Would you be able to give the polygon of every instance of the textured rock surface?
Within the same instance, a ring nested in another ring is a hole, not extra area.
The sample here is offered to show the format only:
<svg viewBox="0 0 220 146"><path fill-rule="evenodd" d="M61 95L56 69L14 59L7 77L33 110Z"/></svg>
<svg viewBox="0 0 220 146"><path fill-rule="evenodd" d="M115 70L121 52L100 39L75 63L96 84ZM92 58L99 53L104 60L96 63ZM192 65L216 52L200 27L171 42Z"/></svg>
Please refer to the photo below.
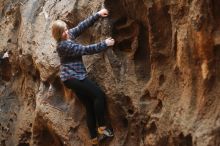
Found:
<svg viewBox="0 0 220 146"><path fill-rule="evenodd" d="M78 41L85 44L96 42L109 36L113 36L117 42L115 47L97 55L83 57L91 78L98 82L108 96L108 118L115 132L115 138L100 145L123 146L220 146L220 140L220 25L219 0L155 0L73 0L49 0L0 0L0 51L9 50L10 58L1 64L0 100L0 146L65 146L79 146L88 145L88 133L85 123L85 113L83 107L70 91L64 88L58 77L59 60L55 49L56 45L50 34L51 22L56 19L64 19L71 27L105 5L111 12L109 19L99 21L94 26L79 37ZM50 84L56 88L56 94L48 100L50 104L43 105L40 101L45 98Z"/></svg>

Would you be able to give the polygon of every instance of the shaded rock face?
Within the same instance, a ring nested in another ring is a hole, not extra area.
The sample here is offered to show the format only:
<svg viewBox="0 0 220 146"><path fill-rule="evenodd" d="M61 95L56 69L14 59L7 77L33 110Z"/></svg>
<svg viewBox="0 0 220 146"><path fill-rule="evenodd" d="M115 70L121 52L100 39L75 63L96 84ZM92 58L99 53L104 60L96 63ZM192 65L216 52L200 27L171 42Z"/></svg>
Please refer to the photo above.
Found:
<svg viewBox="0 0 220 146"><path fill-rule="evenodd" d="M94 43L111 36L116 39L116 45L105 52L95 55L83 57L90 77L99 84L108 96L108 111L107 118L115 133L115 137L111 140L104 142L100 145L124 146L220 146L220 89L220 15L219 10L220 4L218 0L205 1L197 0L172 0L168 1L136 0L80 0L74 1L64 0L60 1L54 0L47 1L43 0L0 0L0 51L10 51L9 60L1 61L0 102L0 146L7 146L78 146L89 145L88 130L85 123L85 113L84 109L73 93L64 87L60 81L58 73L60 64L56 49L56 44L52 38L50 32L52 20L63 19L70 27L74 26L89 15L99 10L103 5L110 10L110 18L98 22L90 29L83 33L77 40L84 44ZM47 104L42 104L41 100L46 98L48 89L51 84L55 89L55 93L49 99Z"/></svg>

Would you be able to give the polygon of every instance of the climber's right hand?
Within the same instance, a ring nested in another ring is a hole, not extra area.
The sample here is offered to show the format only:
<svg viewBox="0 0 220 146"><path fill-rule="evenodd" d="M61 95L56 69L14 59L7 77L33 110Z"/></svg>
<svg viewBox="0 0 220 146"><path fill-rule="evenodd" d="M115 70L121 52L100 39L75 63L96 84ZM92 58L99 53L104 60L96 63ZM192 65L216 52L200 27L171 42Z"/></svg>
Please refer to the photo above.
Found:
<svg viewBox="0 0 220 146"><path fill-rule="evenodd" d="M112 38L107 38L105 41L105 42L107 45L108 46L113 46L115 44L115 40Z"/></svg>
<svg viewBox="0 0 220 146"><path fill-rule="evenodd" d="M107 17L109 13L107 9L103 9L99 11L98 10L98 14L102 17Z"/></svg>

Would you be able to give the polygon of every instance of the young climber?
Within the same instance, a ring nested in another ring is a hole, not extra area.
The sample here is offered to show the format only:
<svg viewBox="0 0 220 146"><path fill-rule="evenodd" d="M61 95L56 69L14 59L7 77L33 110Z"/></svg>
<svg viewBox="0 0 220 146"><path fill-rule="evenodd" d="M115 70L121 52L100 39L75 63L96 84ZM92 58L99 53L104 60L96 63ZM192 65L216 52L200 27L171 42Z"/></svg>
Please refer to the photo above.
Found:
<svg viewBox="0 0 220 146"><path fill-rule="evenodd" d="M60 77L62 81L66 87L72 89L76 94L78 98L86 108L86 113L87 125L90 133L92 145L96 145L98 142L96 127L98 124L98 132L99 136L104 137L112 137L113 133L110 129L106 127L105 119L106 103L106 97L105 93L101 90L99 86L98 86L87 77L87 73L84 65L82 59L82 55L89 55L97 53L106 50L109 46L113 46L115 42L114 39L110 38L95 44L85 46L78 43L73 40L80 35L85 29L91 26L101 17L108 17L108 9L103 9L98 12L80 23L75 27L68 30L66 23L60 20L55 21L52 26L52 34L54 38L57 42L57 51L60 58L61 63L60 72Z"/></svg>

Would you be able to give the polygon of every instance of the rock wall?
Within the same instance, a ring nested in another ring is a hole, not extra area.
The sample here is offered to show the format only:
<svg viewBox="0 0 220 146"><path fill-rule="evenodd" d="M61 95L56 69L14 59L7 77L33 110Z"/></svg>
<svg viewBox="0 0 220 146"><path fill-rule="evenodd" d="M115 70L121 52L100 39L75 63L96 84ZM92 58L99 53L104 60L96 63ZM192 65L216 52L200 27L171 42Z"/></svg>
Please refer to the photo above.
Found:
<svg viewBox="0 0 220 146"><path fill-rule="evenodd" d="M0 101L0 146L7 146L89 146L89 137L85 122L85 113L84 109L73 93L64 87L60 81L58 73L59 67L59 59L55 48L56 44L52 38L50 30L53 20L61 19L68 23L69 27L74 26L89 15L105 6L110 12L109 19L102 19L83 34L76 40L84 44L94 43L111 36L116 39L116 45L105 52L90 56L85 56L84 60L90 77L98 83L106 93L108 97L108 114L107 118L115 133L114 139L102 143L101 145L120 146L220 146L220 140L220 33L220 15L219 10L220 4L218 0L134 0L50 0L0 0L0 52L8 51L10 55L9 59L1 62ZM48 99L48 104L42 104L41 100L46 99L49 85L55 86L55 94Z"/></svg>

